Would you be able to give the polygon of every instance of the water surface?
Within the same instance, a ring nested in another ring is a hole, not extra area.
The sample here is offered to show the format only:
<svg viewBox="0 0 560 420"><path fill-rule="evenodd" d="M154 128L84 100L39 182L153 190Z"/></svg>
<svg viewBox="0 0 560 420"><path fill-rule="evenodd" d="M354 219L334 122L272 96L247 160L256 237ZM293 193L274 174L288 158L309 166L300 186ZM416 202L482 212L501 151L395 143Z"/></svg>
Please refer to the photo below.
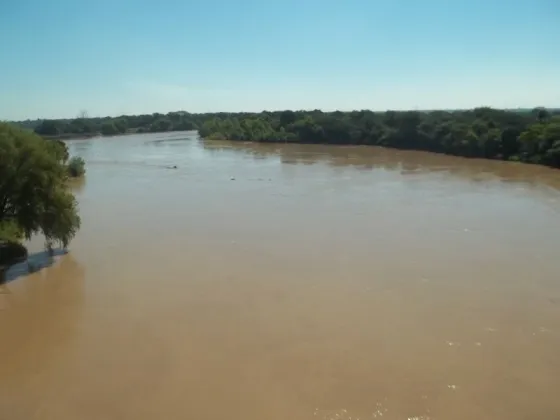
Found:
<svg viewBox="0 0 560 420"><path fill-rule="evenodd" d="M86 181L74 185L84 223L68 254L56 257L56 262L28 276L26 266L14 266L0 292L0 417L12 420L185 419L272 419L505 420L548 419L560 417L560 259L560 172L541 167L372 148L295 145L266 145L200 141L190 132L68 141L71 154L83 156L87 163ZM30 245L37 268L49 263L38 239Z"/></svg>

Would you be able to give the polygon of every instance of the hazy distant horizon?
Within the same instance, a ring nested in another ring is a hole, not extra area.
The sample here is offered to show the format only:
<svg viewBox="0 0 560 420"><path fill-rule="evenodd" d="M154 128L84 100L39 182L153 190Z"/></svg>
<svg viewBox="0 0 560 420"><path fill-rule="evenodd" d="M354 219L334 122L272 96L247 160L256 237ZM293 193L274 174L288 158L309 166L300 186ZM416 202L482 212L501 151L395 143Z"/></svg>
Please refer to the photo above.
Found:
<svg viewBox="0 0 560 420"><path fill-rule="evenodd" d="M193 115L204 114L217 114L221 113L236 114L242 114L246 113L253 114L257 114L265 112L282 112L288 110L296 112L307 112L320 111L325 113L338 112L370 111L376 113L381 113L389 111L403 112L406 111L429 112L445 111L446 112L458 112L471 110L476 108L487 107L483 105L479 107L465 108L420 109L346 109L344 110L340 109L328 110L316 108L317 109L281 109L253 111L220 111L198 112L191 112L184 110L175 110L164 112L157 111L140 114L135 114L131 113L114 115L90 115L86 110L87 118L96 119L124 117L139 115L148 115L159 114L166 115L170 113L175 113L182 112ZM49 120L72 120L80 117L80 112L73 116L54 118L28 118L16 120L5 120L5 121L17 122ZM505 111L520 112L529 112L536 108L542 107L538 105L531 107L507 108L497 108L491 107L489 108L500 109ZM553 111L560 111L560 106L554 107L543 107L548 110Z"/></svg>

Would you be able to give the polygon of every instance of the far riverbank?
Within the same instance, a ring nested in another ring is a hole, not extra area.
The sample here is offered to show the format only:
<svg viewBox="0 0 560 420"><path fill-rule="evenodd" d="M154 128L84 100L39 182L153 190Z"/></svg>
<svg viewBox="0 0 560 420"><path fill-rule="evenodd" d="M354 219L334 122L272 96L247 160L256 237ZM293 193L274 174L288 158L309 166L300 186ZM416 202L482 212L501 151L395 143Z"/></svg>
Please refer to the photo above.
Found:
<svg viewBox="0 0 560 420"><path fill-rule="evenodd" d="M266 111L258 113L220 113L192 114L184 112L98 118L79 118L72 120L42 120L39 125L29 126L38 134L57 139L90 138L102 135L115 135L135 133L158 133L180 131L198 131L201 137L208 139L266 143L283 143L379 146L407 150L418 150L465 157L524 162L560 168L560 111L553 109L536 108L532 110L506 110L480 107L467 110L445 111L395 111L375 112L366 110L325 112L319 110L307 111Z"/></svg>

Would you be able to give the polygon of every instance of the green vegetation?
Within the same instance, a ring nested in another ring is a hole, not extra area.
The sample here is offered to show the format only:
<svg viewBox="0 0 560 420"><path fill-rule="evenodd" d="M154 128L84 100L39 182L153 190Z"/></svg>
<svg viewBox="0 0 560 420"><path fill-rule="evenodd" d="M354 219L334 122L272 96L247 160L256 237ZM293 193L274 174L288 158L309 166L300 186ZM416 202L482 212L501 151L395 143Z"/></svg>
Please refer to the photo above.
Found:
<svg viewBox="0 0 560 420"><path fill-rule="evenodd" d="M403 149L422 150L461 156L529 162L560 167L560 115L553 115L543 109L523 113L485 108L479 108L474 110L449 112L442 111L426 112L411 111L401 112L390 111L379 113L364 111L323 113L319 111L307 112L288 111L250 115L245 114L216 116L203 122L199 130L201 136L211 139L225 139L241 141L336 144L353 145L375 145Z"/></svg>
<svg viewBox="0 0 560 420"><path fill-rule="evenodd" d="M118 135L128 133L140 133L155 132L196 130L197 128L193 115L183 112L174 112L166 115L157 113L146 115L97 118L89 118L83 113L77 118L73 119L24 121L17 124L25 128L31 129L41 136L48 137L62 138L76 136L76 137L102 135L107 136Z"/></svg>
<svg viewBox="0 0 560 420"><path fill-rule="evenodd" d="M24 236L23 232L14 220L4 220L0 222L0 241L11 242L17 242L22 240Z"/></svg>
<svg viewBox="0 0 560 420"><path fill-rule="evenodd" d="M5 123L0 123L0 244L13 244L24 238L30 238L32 234L41 233L45 236L47 246L51 247L53 243L59 243L65 248L80 227L76 200L67 187L68 169L66 162L68 155L65 144L57 141L47 141L33 133ZM0 251L0 261L6 262L9 249L14 249L14 247L1 246Z"/></svg>
<svg viewBox="0 0 560 420"><path fill-rule="evenodd" d="M72 157L68 162L68 172L69 176L74 178L83 176L85 173L85 161L80 157Z"/></svg>
<svg viewBox="0 0 560 420"><path fill-rule="evenodd" d="M69 154L68 149L66 145L63 141L59 140L47 140L52 148L56 156L57 160L63 164L67 171L67 175L71 178L75 178L82 177L85 173L85 161L80 157L75 157L69 158Z"/></svg>
<svg viewBox="0 0 560 420"><path fill-rule="evenodd" d="M73 120L59 120L25 121L20 124L44 136L114 134L121 134L131 132L158 132L184 130L198 130L201 136L206 138L240 141L361 145L374 145L404 149L422 150L468 157L477 157L537 163L560 168L560 110L548 110L540 107L530 110L501 110L483 107L471 110L453 111L397 111L375 112L365 110L348 112L296 111L284 111L253 113L229 113L193 114L182 112L159 114L97 118L88 118L83 115Z"/></svg>

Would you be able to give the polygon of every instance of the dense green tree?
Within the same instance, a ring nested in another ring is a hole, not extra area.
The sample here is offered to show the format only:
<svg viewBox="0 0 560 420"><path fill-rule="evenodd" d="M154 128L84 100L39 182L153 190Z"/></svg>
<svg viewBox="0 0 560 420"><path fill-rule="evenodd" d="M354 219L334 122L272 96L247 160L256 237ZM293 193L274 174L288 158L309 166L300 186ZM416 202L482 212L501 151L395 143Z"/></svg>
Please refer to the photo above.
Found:
<svg viewBox="0 0 560 420"><path fill-rule="evenodd" d="M114 125L118 133L122 133L121 134L126 132L128 128L127 120L124 118L120 118L113 120L114 124Z"/></svg>
<svg viewBox="0 0 560 420"><path fill-rule="evenodd" d="M0 226L10 226L23 236L28 238L35 233L43 233L48 244L59 241L65 248L77 231L80 225L76 200L66 186L68 177L67 168L64 162L67 158L65 147L58 142L47 141L32 133L5 123L0 123Z"/></svg>
<svg viewBox="0 0 560 420"><path fill-rule="evenodd" d="M279 120L280 126L287 126L295 122L297 118L295 111L287 110L281 113Z"/></svg>
<svg viewBox="0 0 560 420"><path fill-rule="evenodd" d="M38 134L48 136L54 136L59 135L62 131L62 126L63 126L60 122L53 120L44 120L36 127L34 131Z"/></svg>
<svg viewBox="0 0 560 420"><path fill-rule="evenodd" d="M70 133L88 134L92 134L98 131L98 126L92 119L80 118L76 118L69 123L67 128L66 128L65 132Z"/></svg>
<svg viewBox="0 0 560 420"><path fill-rule="evenodd" d="M85 173L85 162L83 158L76 156L71 158L68 162L67 169L68 167L68 175L73 178L82 177Z"/></svg>
<svg viewBox="0 0 560 420"><path fill-rule="evenodd" d="M560 149L560 120L553 120L547 123L538 122L528 127L528 129L521 133L519 138L520 146L520 152L523 159L530 162L547 164L553 166L560 167L559 155Z"/></svg>
<svg viewBox="0 0 560 420"><path fill-rule="evenodd" d="M59 162L63 164L66 164L69 158L69 153L68 149L66 145L63 141L59 140L49 140L47 143L47 147L51 149L54 155Z"/></svg>
<svg viewBox="0 0 560 420"><path fill-rule="evenodd" d="M161 117L157 119L150 125L150 131L153 132L161 132L168 131L171 129L172 125L171 121L165 117Z"/></svg>
<svg viewBox="0 0 560 420"><path fill-rule="evenodd" d="M536 119L538 121L542 123L546 121L550 118L550 114L546 108L541 107L537 107L532 110L532 113Z"/></svg>
<svg viewBox="0 0 560 420"><path fill-rule="evenodd" d="M108 122L103 123L101 127L101 133L104 135L115 135L120 133L118 127L117 129L116 123L111 121L106 121Z"/></svg>

